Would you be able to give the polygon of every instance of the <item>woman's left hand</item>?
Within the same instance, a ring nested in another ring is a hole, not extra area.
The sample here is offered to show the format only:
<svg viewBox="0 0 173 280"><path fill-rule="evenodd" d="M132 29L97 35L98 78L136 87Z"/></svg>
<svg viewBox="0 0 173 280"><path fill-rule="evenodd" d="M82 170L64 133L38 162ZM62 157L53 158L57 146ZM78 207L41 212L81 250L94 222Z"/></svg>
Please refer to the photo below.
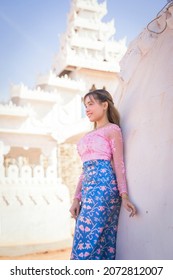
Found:
<svg viewBox="0 0 173 280"><path fill-rule="evenodd" d="M131 212L129 216L129 217L133 217L137 212L136 208L135 207L129 200L127 197L123 198L122 196L122 203L125 209L129 212Z"/></svg>

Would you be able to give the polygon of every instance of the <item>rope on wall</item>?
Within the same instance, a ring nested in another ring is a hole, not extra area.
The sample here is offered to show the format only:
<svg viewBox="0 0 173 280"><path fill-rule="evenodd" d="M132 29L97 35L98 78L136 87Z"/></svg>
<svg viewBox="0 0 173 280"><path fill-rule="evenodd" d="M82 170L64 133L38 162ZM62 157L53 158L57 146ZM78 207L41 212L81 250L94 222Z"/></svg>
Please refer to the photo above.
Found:
<svg viewBox="0 0 173 280"><path fill-rule="evenodd" d="M167 12L170 7L173 6L173 0L166 1L169 2L165 5L164 6L158 13L156 17L157 18L155 18L151 21L148 23L147 27L148 31L156 34L160 34L164 32L166 30L167 26L167 22L165 20L165 24L162 30L160 31L155 31L150 28L150 26L151 26L153 22L157 21L162 15L163 13L161 12Z"/></svg>

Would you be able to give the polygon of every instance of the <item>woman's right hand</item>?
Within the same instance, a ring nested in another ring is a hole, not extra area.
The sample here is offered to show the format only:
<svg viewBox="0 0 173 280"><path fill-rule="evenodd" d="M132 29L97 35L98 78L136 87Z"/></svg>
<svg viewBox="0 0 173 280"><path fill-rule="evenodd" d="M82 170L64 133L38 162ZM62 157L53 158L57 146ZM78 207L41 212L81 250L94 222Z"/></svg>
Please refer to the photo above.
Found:
<svg viewBox="0 0 173 280"><path fill-rule="evenodd" d="M72 218L77 219L78 215L79 215L80 207L80 201L76 198L74 198L72 205L69 211L70 211L70 212L72 216Z"/></svg>

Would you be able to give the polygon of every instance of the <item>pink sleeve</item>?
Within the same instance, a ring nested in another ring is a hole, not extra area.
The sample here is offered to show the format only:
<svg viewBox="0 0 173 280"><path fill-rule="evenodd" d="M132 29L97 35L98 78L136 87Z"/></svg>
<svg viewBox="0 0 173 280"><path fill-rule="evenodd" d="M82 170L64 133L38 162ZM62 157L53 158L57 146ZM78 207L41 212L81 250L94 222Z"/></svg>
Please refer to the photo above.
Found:
<svg viewBox="0 0 173 280"><path fill-rule="evenodd" d="M74 198L78 198L80 202L81 200L81 194L82 184L83 176L83 172L82 172L79 178L75 192L74 197Z"/></svg>
<svg viewBox="0 0 173 280"><path fill-rule="evenodd" d="M113 159L113 163L114 171L115 171L118 185L118 189L121 196L122 193L128 193L127 188L126 176L124 160L123 151L123 140L121 130L116 124L111 130L110 135L110 143Z"/></svg>

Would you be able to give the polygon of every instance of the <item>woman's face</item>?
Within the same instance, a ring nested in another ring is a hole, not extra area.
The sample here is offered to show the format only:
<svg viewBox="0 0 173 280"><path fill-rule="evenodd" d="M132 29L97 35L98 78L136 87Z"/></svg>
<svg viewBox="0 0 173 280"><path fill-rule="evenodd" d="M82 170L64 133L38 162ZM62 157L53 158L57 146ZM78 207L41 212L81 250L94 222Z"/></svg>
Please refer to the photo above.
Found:
<svg viewBox="0 0 173 280"><path fill-rule="evenodd" d="M91 95L85 98L85 102L84 102L86 110L86 114L91 122L95 122L99 121L104 118L107 113L107 102L103 102L103 103L100 102Z"/></svg>

